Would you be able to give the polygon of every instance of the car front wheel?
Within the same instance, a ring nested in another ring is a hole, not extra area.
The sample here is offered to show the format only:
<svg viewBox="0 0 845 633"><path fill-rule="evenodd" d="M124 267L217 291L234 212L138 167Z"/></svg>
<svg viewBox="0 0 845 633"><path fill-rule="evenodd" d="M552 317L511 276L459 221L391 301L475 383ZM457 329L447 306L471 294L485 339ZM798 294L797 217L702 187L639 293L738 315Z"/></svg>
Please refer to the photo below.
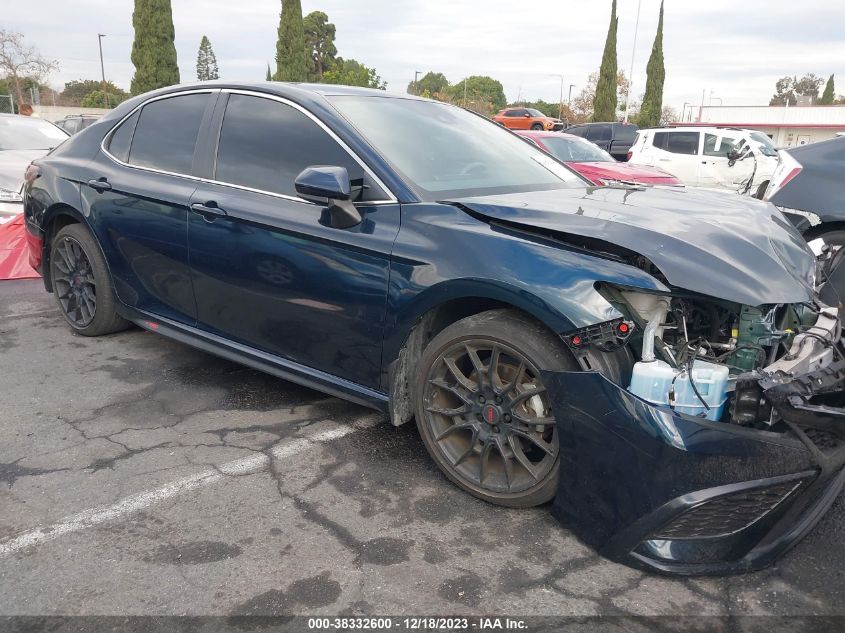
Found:
<svg viewBox="0 0 845 633"><path fill-rule="evenodd" d="M576 364L559 339L537 322L513 310L494 310L466 318L446 328L431 341L422 356L416 384L416 422L427 450L443 473L461 488L486 501L510 507L529 507L549 501L556 492L560 465L558 429L550 407L550 398L540 377L541 370L574 370Z"/></svg>

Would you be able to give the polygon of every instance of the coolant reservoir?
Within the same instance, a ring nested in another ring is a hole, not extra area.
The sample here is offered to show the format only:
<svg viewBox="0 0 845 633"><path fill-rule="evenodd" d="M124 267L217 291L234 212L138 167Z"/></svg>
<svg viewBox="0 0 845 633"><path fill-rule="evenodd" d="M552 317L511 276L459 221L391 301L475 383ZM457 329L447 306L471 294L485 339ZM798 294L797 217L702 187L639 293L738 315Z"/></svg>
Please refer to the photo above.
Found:
<svg viewBox="0 0 845 633"><path fill-rule="evenodd" d="M668 406L670 391L674 383L675 400L674 411L696 416L704 414L707 419L715 421L721 418L727 397L729 373L728 367L697 359L693 364L692 379L702 398L710 407L708 411L694 392L688 376L685 371L674 368L660 359L647 362L637 362L634 366L629 391L635 395L654 404Z"/></svg>

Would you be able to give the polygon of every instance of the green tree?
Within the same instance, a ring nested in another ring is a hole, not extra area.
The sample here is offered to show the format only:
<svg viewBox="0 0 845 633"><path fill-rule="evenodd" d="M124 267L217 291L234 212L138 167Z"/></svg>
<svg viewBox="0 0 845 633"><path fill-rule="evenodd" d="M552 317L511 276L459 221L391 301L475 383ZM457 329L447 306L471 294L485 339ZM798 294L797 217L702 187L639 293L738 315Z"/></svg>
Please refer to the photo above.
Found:
<svg viewBox="0 0 845 633"><path fill-rule="evenodd" d="M135 35L132 49L131 58L136 70L131 82L130 93L135 95L159 88L180 83L180 79L175 44L175 32L173 24L171 4L170 0L135 0L133 16L133 24Z"/></svg>
<svg viewBox="0 0 845 633"><path fill-rule="evenodd" d="M381 80L375 69L370 68L353 59L344 59L341 57L337 57L336 62L331 69L324 71L322 79L323 83L375 88L384 90L387 84Z"/></svg>
<svg viewBox="0 0 845 633"><path fill-rule="evenodd" d="M79 106L91 94L97 92L109 94L109 105L112 107L126 99L129 95L110 81L106 81L105 86L101 80L90 80L73 80L64 84L64 88L58 95L58 99L61 105L66 105ZM84 107L107 107L106 106L86 106Z"/></svg>
<svg viewBox="0 0 845 633"><path fill-rule="evenodd" d="M835 100L835 93L834 76L832 73L827 81L823 94L819 102L820 105L830 105L834 104Z"/></svg>
<svg viewBox="0 0 845 633"><path fill-rule="evenodd" d="M272 81L272 75L270 65L268 62L267 67L265 80L268 81Z"/></svg>
<svg viewBox="0 0 845 633"><path fill-rule="evenodd" d="M121 90L117 93L109 91L96 90L87 94L80 102L80 106L86 108L114 108L129 97L127 93Z"/></svg>
<svg viewBox="0 0 845 633"><path fill-rule="evenodd" d="M276 50L276 61L277 69L273 78L277 81L304 82L308 79L303 19L300 0L282 0L282 5Z"/></svg>
<svg viewBox="0 0 845 633"><path fill-rule="evenodd" d="M616 83L617 73L617 61L616 44L618 24L617 9L617 1L613 0L611 16L595 93L592 121L612 121L616 119L617 97Z"/></svg>
<svg viewBox="0 0 845 633"><path fill-rule="evenodd" d="M776 92L770 101L771 106L785 105L788 102L790 106L797 104L797 96L810 96L814 101L818 98L819 90L824 82L823 78L819 77L812 73L808 73L799 80L796 76L784 76L776 82Z"/></svg>
<svg viewBox="0 0 845 633"><path fill-rule="evenodd" d="M665 78L665 72L663 52L663 25L664 15L663 2L661 2L657 32L655 37L651 54L647 66L647 76L645 92L643 97L638 119L639 127L653 127L659 125L663 113L662 104L663 90Z"/></svg>
<svg viewBox="0 0 845 633"><path fill-rule="evenodd" d="M502 85L499 81L487 76L471 76L441 91L450 95L451 101L468 108L474 102L489 102L493 109L497 111L505 107L507 102Z"/></svg>
<svg viewBox="0 0 845 633"><path fill-rule="evenodd" d="M325 71L331 69L336 61L337 49L334 42L336 33L336 28L334 24L329 22L327 14L321 11L313 11L303 18L305 45L308 67L308 80L314 82L320 82Z"/></svg>
<svg viewBox="0 0 845 633"><path fill-rule="evenodd" d="M412 81L408 84L407 93L421 95L426 91L431 95L445 91L451 85L446 77L441 73L436 73L430 71L416 82Z"/></svg>
<svg viewBox="0 0 845 633"><path fill-rule="evenodd" d="M203 35L200 44L198 52L196 71L198 81L204 81L215 80L219 79L219 71L217 61L210 42L207 36Z"/></svg>

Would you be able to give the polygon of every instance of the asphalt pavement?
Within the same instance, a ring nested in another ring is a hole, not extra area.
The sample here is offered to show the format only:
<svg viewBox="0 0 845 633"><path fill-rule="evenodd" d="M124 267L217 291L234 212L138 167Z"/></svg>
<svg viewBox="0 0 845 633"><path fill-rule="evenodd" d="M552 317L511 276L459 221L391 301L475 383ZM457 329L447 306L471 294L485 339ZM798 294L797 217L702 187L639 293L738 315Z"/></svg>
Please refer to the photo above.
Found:
<svg viewBox="0 0 845 633"><path fill-rule="evenodd" d="M604 560L558 525L546 509L508 510L477 501L450 484L430 462L413 424L394 429L380 414L211 356L138 329L92 340L70 333L38 280L0 283L0 615L154 615L424 614L619 615L845 615L845 494L841 496L811 535L776 565L762 572L725 578L678 579L647 574Z"/></svg>

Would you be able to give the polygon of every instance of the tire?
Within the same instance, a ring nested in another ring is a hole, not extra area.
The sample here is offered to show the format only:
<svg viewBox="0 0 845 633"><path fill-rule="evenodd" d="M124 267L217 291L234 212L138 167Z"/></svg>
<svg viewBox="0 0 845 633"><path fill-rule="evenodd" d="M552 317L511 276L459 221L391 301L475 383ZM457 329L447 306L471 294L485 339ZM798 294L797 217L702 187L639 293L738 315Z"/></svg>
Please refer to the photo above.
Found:
<svg viewBox="0 0 845 633"><path fill-rule="evenodd" d="M762 200L764 196L769 185L769 181L763 181L759 186L755 195L756 199Z"/></svg>
<svg viewBox="0 0 845 633"><path fill-rule="evenodd" d="M541 123L536 123L531 125L531 130L537 131L541 131L545 128L544 127Z"/></svg>
<svg viewBox="0 0 845 633"><path fill-rule="evenodd" d="M72 224L61 228L51 243L50 262L51 284L56 302L65 320L76 333L85 336L99 336L116 332L127 328L130 324L116 312L111 279L103 256L98 245L88 229L83 224Z"/></svg>
<svg viewBox="0 0 845 633"><path fill-rule="evenodd" d="M446 477L462 489L482 500L507 507L530 507L544 503L553 498L557 489L560 464L558 432L539 373L543 370L575 370L577 365L560 340L538 322L514 310L499 309L468 317L447 327L432 340L423 352L416 378L414 393L416 421L422 439L431 457Z"/></svg>

